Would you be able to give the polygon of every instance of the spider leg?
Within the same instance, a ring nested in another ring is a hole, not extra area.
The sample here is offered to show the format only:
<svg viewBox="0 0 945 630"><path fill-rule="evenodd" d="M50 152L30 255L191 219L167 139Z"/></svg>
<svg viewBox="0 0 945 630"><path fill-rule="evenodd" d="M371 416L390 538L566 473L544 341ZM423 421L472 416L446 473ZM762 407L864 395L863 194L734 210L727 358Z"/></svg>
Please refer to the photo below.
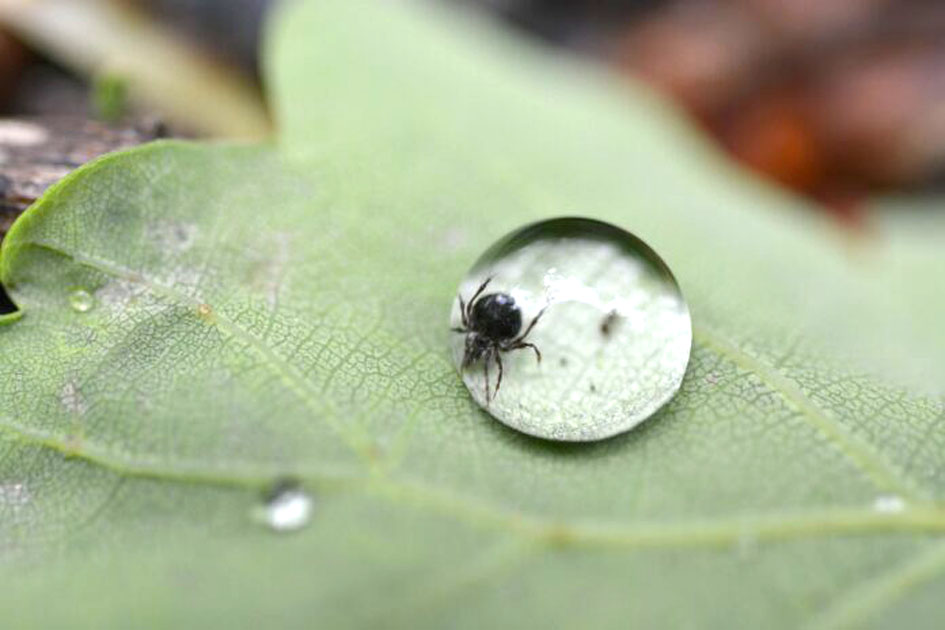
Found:
<svg viewBox="0 0 945 630"><path fill-rule="evenodd" d="M513 345L521 343L526 338L537 323L544 313L547 307L547 306L540 310L538 314L533 319L523 333L510 344Z"/></svg>
<svg viewBox="0 0 945 630"><path fill-rule="evenodd" d="M531 348L535 352L537 361L539 363L541 363L542 356L537 346L533 343L527 342L516 341L503 348L506 351L517 350L515 349Z"/></svg>
<svg viewBox="0 0 945 630"><path fill-rule="evenodd" d="M482 293L493 278L493 276L488 276L485 280L478 288L468 303L466 308L465 321L469 322L472 318L472 309L477 299Z"/></svg>
<svg viewBox="0 0 945 630"><path fill-rule="evenodd" d="M501 385L503 374L503 364L501 358L501 351L496 351L494 354L498 369L498 376L497 381L494 392L493 397L497 396L499 389Z"/></svg>

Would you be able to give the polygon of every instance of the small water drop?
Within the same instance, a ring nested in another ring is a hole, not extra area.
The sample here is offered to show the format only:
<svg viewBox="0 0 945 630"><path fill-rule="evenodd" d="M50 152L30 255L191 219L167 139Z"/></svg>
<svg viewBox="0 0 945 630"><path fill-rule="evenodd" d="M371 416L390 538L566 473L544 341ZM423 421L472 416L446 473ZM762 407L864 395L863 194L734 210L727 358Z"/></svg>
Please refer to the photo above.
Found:
<svg viewBox="0 0 945 630"><path fill-rule="evenodd" d="M95 304L95 299L91 293L84 289L74 289L69 296L69 304L74 311L81 313L85 313L91 310Z"/></svg>
<svg viewBox="0 0 945 630"><path fill-rule="evenodd" d="M877 512L888 514L897 514L903 512L906 507L906 503L904 499L897 495L886 494L888 495L880 495L876 497L873 503L873 509Z"/></svg>
<svg viewBox="0 0 945 630"><path fill-rule="evenodd" d="M312 498L295 480L282 480L274 484L264 497L263 504L258 510L257 514L259 519L272 530L279 532L286 532L299 530L309 523L314 507Z"/></svg>
<svg viewBox="0 0 945 630"><path fill-rule="evenodd" d="M451 344L454 361L473 398L496 419L515 429L534 436L563 441L591 441L603 439L631 429L654 414L677 393L688 365L692 339L690 314L678 286L667 266L642 240L612 225L588 219L562 218L532 224L511 233L486 251L460 284L451 315Z"/></svg>

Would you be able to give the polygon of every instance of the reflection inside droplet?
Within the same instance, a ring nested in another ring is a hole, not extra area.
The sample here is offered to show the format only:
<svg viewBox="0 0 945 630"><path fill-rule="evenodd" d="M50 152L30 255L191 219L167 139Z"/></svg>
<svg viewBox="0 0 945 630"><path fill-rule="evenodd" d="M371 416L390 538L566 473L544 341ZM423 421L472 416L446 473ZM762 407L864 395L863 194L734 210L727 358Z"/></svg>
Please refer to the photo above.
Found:
<svg viewBox="0 0 945 630"><path fill-rule="evenodd" d="M95 301L94 297L86 289L74 289L69 296L69 303L72 309L78 312L83 313L90 311L94 307Z"/></svg>
<svg viewBox="0 0 945 630"><path fill-rule="evenodd" d="M264 497L263 504L257 511L258 518L271 529L278 532L286 532L298 530L308 524L311 518L314 506L312 497L294 480L282 480L274 484Z"/></svg>
<svg viewBox="0 0 945 630"><path fill-rule="evenodd" d="M460 284L451 315L451 344L454 361L474 399L493 416L513 428L538 437L569 441L595 441L626 431L652 415L678 392L689 358L692 336L688 309L674 278L659 256L638 238L614 226L593 220L568 218L551 220L524 227L501 240L484 254Z"/></svg>

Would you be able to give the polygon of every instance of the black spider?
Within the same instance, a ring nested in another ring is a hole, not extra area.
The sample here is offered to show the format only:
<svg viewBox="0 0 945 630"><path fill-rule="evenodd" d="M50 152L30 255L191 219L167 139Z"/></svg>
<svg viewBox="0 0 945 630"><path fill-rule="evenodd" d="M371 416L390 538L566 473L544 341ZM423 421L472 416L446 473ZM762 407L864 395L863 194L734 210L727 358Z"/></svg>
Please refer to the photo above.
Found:
<svg viewBox="0 0 945 630"><path fill-rule="evenodd" d="M462 295L458 295L463 327L451 329L455 332L466 333L465 350L462 364L463 370L482 358L486 385L486 404L497 395L502 381L503 371L501 353L523 348L533 349L540 364L541 354L536 345L524 341L544 313L544 307L534 318L521 335L522 315L521 310L511 295L504 293L492 293L480 296L492 279L491 277L483 282L467 304L463 299ZM498 368L498 377L494 392L490 397L489 384L489 362L494 358Z"/></svg>

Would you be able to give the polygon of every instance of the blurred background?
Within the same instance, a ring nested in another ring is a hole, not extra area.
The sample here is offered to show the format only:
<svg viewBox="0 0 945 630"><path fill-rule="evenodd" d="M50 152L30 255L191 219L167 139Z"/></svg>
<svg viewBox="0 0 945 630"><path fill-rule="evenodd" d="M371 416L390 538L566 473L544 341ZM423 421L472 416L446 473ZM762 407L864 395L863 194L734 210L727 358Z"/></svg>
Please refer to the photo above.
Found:
<svg viewBox="0 0 945 630"><path fill-rule="evenodd" d="M814 206L853 230L869 229L863 209L875 196L924 194L945 190L945 1L936 0L428 0L464 6L495 16L499 23L537 41L607 66L624 76L643 80L672 98L733 158L761 175L815 201ZM270 132L257 69L261 27L273 0L1 0L0 5L0 115L52 124L72 137L73 155L62 164L65 170L100 152L164 135L258 137ZM62 146L50 146L39 158L61 157ZM16 160L0 152L0 176ZM105 122L100 126L61 120Z"/></svg>

